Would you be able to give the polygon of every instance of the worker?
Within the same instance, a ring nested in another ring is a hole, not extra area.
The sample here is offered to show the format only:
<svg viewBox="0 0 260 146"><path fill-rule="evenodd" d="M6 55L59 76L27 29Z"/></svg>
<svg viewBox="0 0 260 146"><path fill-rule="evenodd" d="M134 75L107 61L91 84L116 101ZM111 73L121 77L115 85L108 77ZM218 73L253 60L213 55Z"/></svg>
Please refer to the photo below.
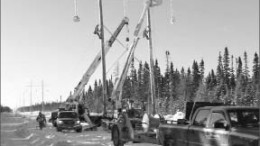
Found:
<svg viewBox="0 0 260 146"><path fill-rule="evenodd" d="M42 112L40 111L36 119L36 120L39 124L39 127L41 131L44 126L45 128L46 123L46 119L44 114L40 113Z"/></svg>

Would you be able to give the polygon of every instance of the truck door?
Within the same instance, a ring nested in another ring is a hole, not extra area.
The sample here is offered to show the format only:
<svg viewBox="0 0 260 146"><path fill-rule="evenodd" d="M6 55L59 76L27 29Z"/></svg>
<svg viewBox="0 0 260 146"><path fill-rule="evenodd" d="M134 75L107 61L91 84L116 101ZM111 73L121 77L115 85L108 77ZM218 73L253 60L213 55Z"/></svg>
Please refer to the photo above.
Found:
<svg viewBox="0 0 260 146"><path fill-rule="evenodd" d="M210 116L209 122L207 128L205 128L204 136L205 140L204 140L206 145L215 146L228 146L229 132L229 131L225 125L227 125L227 121L225 115L222 111L213 111L211 115ZM215 125L219 123L220 123L221 126Z"/></svg>
<svg viewBox="0 0 260 146"><path fill-rule="evenodd" d="M205 144L204 139L205 141L204 135L204 131L203 131L206 126L207 119L210 112L210 110L208 109L200 109L195 116L195 118L193 122L189 128L188 134L188 138L187 141L189 146L205 146Z"/></svg>

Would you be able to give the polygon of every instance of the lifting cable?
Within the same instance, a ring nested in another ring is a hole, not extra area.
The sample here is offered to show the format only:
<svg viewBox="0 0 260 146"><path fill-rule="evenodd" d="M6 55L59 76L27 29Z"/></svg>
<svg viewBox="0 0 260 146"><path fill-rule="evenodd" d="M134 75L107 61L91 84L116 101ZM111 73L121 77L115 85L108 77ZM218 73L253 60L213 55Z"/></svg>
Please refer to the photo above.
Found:
<svg viewBox="0 0 260 146"><path fill-rule="evenodd" d="M170 0L170 23L172 24L176 21L174 16L173 7L173 0Z"/></svg>
<svg viewBox="0 0 260 146"><path fill-rule="evenodd" d="M107 73L113 68L118 61L119 60L123 57L123 55L129 50L126 50L122 53L121 54L111 66L108 70Z"/></svg>
<svg viewBox="0 0 260 146"><path fill-rule="evenodd" d="M125 29L126 27L126 34L127 32L126 39L126 45L128 49L129 46L129 40L130 42L129 35L129 27L127 23ZM123 0L123 7L124 13L124 17L127 17L127 8L128 0Z"/></svg>
<svg viewBox="0 0 260 146"><path fill-rule="evenodd" d="M125 48L125 51L121 53L121 54L111 66L108 70L107 73L111 70L116 63L118 63L118 59L119 61L128 50L129 48L129 27L127 23L126 26L125 25L127 35L126 36L126 46L124 46L122 42L120 42L116 37L116 41L124 48ZM128 0L123 0L123 11L124 17L127 17L126 10L127 12L127 6ZM111 33L108 28L105 26L104 25L105 30L112 35L112 31Z"/></svg>
<svg viewBox="0 0 260 146"><path fill-rule="evenodd" d="M117 37L116 40L121 46L127 50L129 49L125 46L123 44L120 40L119 41ZM112 36L113 35L111 31L104 25L103 25L105 30Z"/></svg>
<svg viewBox="0 0 260 146"><path fill-rule="evenodd" d="M116 38L116 40L124 49L125 47L125 51L122 53L121 54L117 59L111 66L106 73L108 73L110 71L117 61L121 59L124 54L128 51L128 47L124 46L122 42ZM109 30L105 25L103 25L105 30L111 35L112 35L112 32L110 31Z"/></svg>
<svg viewBox="0 0 260 146"><path fill-rule="evenodd" d="M78 9L77 4L77 0L74 0L74 14L73 21L75 22L79 22L80 21L80 17L78 15Z"/></svg>

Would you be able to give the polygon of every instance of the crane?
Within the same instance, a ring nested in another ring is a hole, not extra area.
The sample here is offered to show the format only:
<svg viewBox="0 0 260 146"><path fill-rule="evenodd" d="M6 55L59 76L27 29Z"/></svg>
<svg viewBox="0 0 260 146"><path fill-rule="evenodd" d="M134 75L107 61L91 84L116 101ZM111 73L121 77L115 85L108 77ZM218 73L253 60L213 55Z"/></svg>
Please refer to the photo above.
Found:
<svg viewBox="0 0 260 146"><path fill-rule="evenodd" d="M127 112L122 111L122 88L128 72L134 52L138 43L139 39L139 34L147 12L148 14L148 32L147 37L149 34L148 40L151 41L151 36L150 23L150 10L149 12L150 7L159 6L162 2L162 0L146 0L145 3L141 16L136 26L134 33L134 38L129 50L126 62L125 63L124 67L119 79L115 85L112 94L111 98L114 102L119 114L118 118L117 119L113 124L111 130L111 134L112 140L115 146L123 146L125 142L131 141L135 141L137 136L140 141L140 137L149 135L148 130L143 131L142 128L140 128L142 124L142 120L140 114L136 114L135 109L131 109L132 107L128 108ZM150 133L153 135L151 139L154 139L154 135L156 135L156 133ZM157 143L157 141L152 141L152 143ZM158 123L159 119L154 122ZM138 134L138 130L143 132L139 133ZM150 90L154 90L153 86ZM153 78L153 76L151 73L151 78ZM149 42L149 46L152 43L150 42ZM153 104L154 104L154 100L152 99ZM151 62L151 65L153 65L153 62ZM148 120L153 120L152 118ZM151 45L150 50L152 49ZM152 57L152 54L149 56ZM153 109L153 113L154 115L154 111Z"/></svg>
<svg viewBox="0 0 260 146"><path fill-rule="evenodd" d="M88 122L90 125L94 125L93 124L89 118L88 115L83 113L83 115L80 114L79 109L79 104L82 100L82 98L80 96L82 92L87 84L90 78L97 68L101 61L101 50L96 56L93 61L90 65L86 72L84 74L82 78L77 85L74 90L73 94L72 94L67 98L66 103L66 109L72 109L76 111L79 115L84 117L84 120ZM105 46L105 55L109 51L117 37L122 29L125 25L128 25L129 19L126 17L124 17L119 25L108 41L106 41ZM94 33L95 34L99 35L98 26L96 26Z"/></svg>

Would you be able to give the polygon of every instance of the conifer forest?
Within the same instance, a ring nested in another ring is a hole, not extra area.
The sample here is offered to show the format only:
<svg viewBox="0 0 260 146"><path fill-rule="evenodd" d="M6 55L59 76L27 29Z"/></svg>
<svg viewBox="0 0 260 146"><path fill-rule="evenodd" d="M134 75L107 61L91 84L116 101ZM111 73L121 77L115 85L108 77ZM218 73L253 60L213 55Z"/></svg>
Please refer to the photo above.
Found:
<svg viewBox="0 0 260 146"><path fill-rule="evenodd" d="M174 68L174 63L170 62L168 66L166 66L166 70L161 70L157 60L155 60L154 70L155 86L155 94L157 111L162 114L174 114L178 110L183 111L184 109L185 102L190 101L197 101L220 102L228 105L251 106L260 106L260 70L259 57L257 53L254 54L253 59L248 59L247 52L236 58L229 52L228 47L225 47L223 53L221 51L218 56L218 65L208 73L205 72L204 64L206 63L203 59L199 61L194 60L191 67L178 69L179 68ZM123 91L122 98L131 100L138 105L138 103L146 103L150 94L149 64L146 62L139 62L138 70L133 66L132 66L123 87ZM103 101L102 98L102 84L101 80L96 80L94 86L94 87L89 86L88 90L83 94L85 103L92 112L102 112ZM112 77L107 81L108 89L108 97L110 97L113 87ZM249 60L253 66L250 72L248 64Z"/></svg>
<svg viewBox="0 0 260 146"><path fill-rule="evenodd" d="M184 108L185 102L193 101L220 102L228 105L251 106L260 106L260 72L259 55L255 52L252 59L248 59L247 52L235 58L229 51L227 47L223 51L218 54L217 66L207 73L205 72L204 61L203 59L198 61L194 60L192 63L191 67L185 68L183 67L179 69L174 67L174 63L170 61L165 70L161 70L157 60L155 60L154 70L156 109L160 114L173 114L178 110L183 112ZM131 67L129 73L123 87L122 100L130 99L134 104L133 105L139 107L147 102L149 96L151 96L150 89L150 80L149 78L150 70L148 62L139 62L137 70L133 64ZM84 100L84 105L92 112L101 113L103 109L102 86L102 82L100 78L99 80L95 80L94 87L90 86L87 89L82 95ZM113 79L111 76L107 81L107 93L110 98L114 86ZM50 103L46 103L46 110L49 109L53 110L58 108L62 104L58 102L54 102ZM41 104L33 105L32 110L40 110L42 105ZM29 111L31 107L27 106L28 107L21 107L20 110ZM108 110L113 110L111 105L107 100ZM250 71L248 64L253 64Z"/></svg>

